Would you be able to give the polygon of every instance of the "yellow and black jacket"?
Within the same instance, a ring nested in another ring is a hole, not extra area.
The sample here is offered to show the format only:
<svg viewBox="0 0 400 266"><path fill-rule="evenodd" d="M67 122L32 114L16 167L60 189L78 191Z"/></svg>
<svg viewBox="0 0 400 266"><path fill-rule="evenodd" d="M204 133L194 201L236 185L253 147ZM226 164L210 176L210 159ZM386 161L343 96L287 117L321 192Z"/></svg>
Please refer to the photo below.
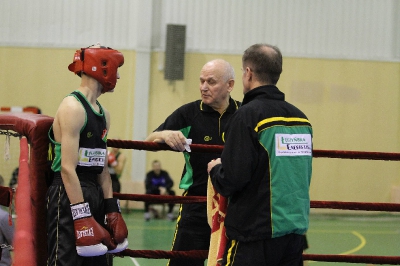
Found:
<svg viewBox="0 0 400 266"><path fill-rule="evenodd" d="M241 107L232 117L226 129L225 136L225 146L221 156L222 164L214 167L211 172L211 177L214 187L220 194L230 198L225 223L227 235L230 239L242 241L254 241L278 237L291 233L304 234L308 228L308 220L310 204L309 190L312 168L312 127L304 113L284 100L284 94L275 86L269 85L256 88L246 93Z"/></svg>

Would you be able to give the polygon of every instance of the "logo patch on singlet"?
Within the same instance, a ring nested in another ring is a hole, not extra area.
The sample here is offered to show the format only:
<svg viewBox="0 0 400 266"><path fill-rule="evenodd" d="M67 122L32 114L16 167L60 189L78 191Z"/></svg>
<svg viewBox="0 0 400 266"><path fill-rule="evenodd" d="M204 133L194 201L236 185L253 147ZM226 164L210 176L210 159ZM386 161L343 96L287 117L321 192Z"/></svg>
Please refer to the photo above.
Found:
<svg viewBox="0 0 400 266"><path fill-rule="evenodd" d="M104 167L105 162L105 158L107 154L107 150L105 149L98 149L80 148L79 151L78 165L81 166L99 166Z"/></svg>
<svg viewBox="0 0 400 266"><path fill-rule="evenodd" d="M105 142L107 142L107 136L108 130L106 129L104 129L102 133L101 139Z"/></svg>
<svg viewBox="0 0 400 266"><path fill-rule="evenodd" d="M312 139L310 134L275 134L276 145L275 146L276 156L312 156Z"/></svg>

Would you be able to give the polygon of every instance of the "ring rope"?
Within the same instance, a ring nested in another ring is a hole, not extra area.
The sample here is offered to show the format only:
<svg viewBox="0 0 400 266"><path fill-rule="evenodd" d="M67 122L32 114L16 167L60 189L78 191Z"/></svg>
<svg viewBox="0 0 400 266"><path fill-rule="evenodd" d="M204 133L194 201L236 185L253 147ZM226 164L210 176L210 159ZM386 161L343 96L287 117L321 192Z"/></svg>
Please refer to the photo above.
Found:
<svg viewBox="0 0 400 266"><path fill-rule="evenodd" d="M333 209L350 210L378 211L400 212L400 204L394 203L379 203L357 202L326 201L310 201L310 207L313 208ZM125 194L114 192L113 196L121 200L143 201L153 203L178 203L182 204L193 203L202 203L207 201L207 198L204 196L165 196L161 195L139 194Z"/></svg>
<svg viewBox="0 0 400 266"><path fill-rule="evenodd" d="M303 259L309 261L339 262L359 263L376 264L381 264L400 265L400 256L380 256L358 255L336 255L314 254L303 254ZM151 250L136 250L126 249L116 255L122 257L127 256L139 258L160 259L185 258L200 259L207 259L208 255L208 250L175 251Z"/></svg>
<svg viewBox="0 0 400 266"><path fill-rule="evenodd" d="M400 212L400 204L394 203L380 203L358 202L351 202L331 201L311 201L310 203L310 207L313 208L335 209L350 210L354 210L375 211L399 212Z"/></svg>
<svg viewBox="0 0 400 266"><path fill-rule="evenodd" d="M400 153L375 152L353 151L327 150L317 150L313 149L313 157L318 158L329 158L352 159L360 159L377 160L396 161L400 161ZM108 139L107 143L109 147L153 151L166 150L178 152L170 147L164 143L149 142L143 141L120 140L112 139ZM202 153L221 153L224 146L218 145L190 144L191 152Z"/></svg>
<svg viewBox="0 0 400 266"><path fill-rule="evenodd" d="M358 263L377 264L381 264L400 265L400 256L380 256L358 255L337 255L315 254L303 254L303 259L307 261L341 262ZM139 258L160 259L185 258L200 259L207 259L208 255L208 250L177 251L149 250L135 250L127 249L123 251L114 255L122 257L127 256Z"/></svg>
<svg viewBox="0 0 400 266"><path fill-rule="evenodd" d="M114 197L119 199L122 200L143 201L153 203L200 203L205 202L207 201L206 197L202 196L172 196L162 195L140 194L126 194L114 192L113 195Z"/></svg>
<svg viewBox="0 0 400 266"><path fill-rule="evenodd" d="M357 255L334 255L314 254L303 254L303 260L314 261L337 262L361 263L372 264L382 264L399 265L400 263L400 257L398 256L379 256Z"/></svg>
<svg viewBox="0 0 400 266"><path fill-rule="evenodd" d="M125 250L119 253L118 252L118 256L127 256L141 258L165 259L178 258L182 258L203 259L207 259L208 254L208 250L201 250L179 251L175 251L153 250L137 250L125 249Z"/></svg>
<svg viewBox="0 0 400 266"><path fill-rule="evenodd" d="M396 256L377 256L355 255L336 255L314 254L303 254L303 259L311 261L340 262L400 265L400 257ZM400 204L382 203L348 202L330 201L310 201L310 208L323 208L353 210L380 211L400 212ZM207 259L208 254L208 250L176 251L150 250L135 250L127 249L115 255L143 258L161 259L182 258ZM313 150L313 157L320 158L362 159L375 160L400 161L400 153L367 152L353 151L317 150ZM129 194L114 193L114 197L124 200L144 201L154 203L195 203L206 202L206 197L200 196L169 196ZM117 148L132 149L154 151L164 150L175 151L165 143L160 143L139 141L119 140L108 139L108 146ZM215 153L221 153L224 146L214 145L191 144L190 147L192 152Z"/></svg>

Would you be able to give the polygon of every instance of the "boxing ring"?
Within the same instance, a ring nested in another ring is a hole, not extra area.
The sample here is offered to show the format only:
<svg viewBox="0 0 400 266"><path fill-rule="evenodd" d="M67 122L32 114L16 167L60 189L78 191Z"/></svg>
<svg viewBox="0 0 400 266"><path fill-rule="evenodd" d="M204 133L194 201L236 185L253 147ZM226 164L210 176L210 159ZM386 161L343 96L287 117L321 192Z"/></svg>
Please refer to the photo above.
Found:
<svg viewBox="0 0 400 266"><path fill-rule="evenodd" d="M46 215L45 195L47 190L50 171L48 160L48 147L49 143L47 133L54 119L47 115L23 114L0 114L0 135L6 135L20 138L20 161L19 184L16 194L16 210L17 216L14 243L14 266L37 266L46 264L47 254L46 248L47 244L45 231ZM400 265L400 256L335 255L323 254L303 254L304 260L332 262L339 262ZM311 201L310 208L346 210L381 211L390 212L400 212L400 204L388 203L327 201ZM127 256L139 258L159 259L180 258L197 258L206 259L208 255L208 250L178 251L150 250L132 250L128 248L116 256ZM322 150L313 150L313 157L320 158L361 159L372 160L400 161L400 153L392 153ZM143 201L158 203L175 203L188 204L202 202L206 202L206 197L182 196L164 196L114 193L114 197L124 200ZM108 146L126 149L134 149L152 151L157 151L161 150L172 151L169 145L149 142L108 139ZM221 153L223 146L191 144L191 152L204 152ZM13 194L11 189L4 187L0 187L0 204L10 207Z"/></svg>

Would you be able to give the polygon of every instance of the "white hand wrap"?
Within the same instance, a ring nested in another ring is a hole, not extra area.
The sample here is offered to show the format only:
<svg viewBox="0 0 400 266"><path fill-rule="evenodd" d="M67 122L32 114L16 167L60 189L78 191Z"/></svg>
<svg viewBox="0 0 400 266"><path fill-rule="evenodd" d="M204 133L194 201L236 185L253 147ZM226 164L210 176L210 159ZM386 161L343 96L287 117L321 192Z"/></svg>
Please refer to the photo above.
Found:
<svg viewBox="0 0 400 266"><path fill-rule="evenodd" d="M91 212L90 210L89 203L85 202L81 203L79 203L77 204L71 205L71 209L72 215L74 221L78 219L86 218L91 216Z"/></svg>

